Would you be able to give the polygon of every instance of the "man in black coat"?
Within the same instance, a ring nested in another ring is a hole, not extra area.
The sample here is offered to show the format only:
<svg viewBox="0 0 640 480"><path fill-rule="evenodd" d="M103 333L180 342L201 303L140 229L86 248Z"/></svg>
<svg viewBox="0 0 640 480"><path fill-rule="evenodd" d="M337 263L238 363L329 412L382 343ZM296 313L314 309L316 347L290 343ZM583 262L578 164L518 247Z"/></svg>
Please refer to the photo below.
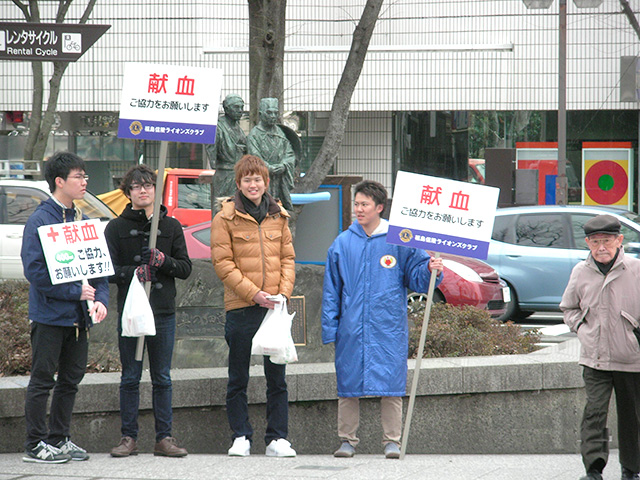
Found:
<svg viewBox="0 0 640 480"><path fill-rule="evenodd" d="M156 248L148 248L155 195L156 174L147 165L138 165L129 169L119 187L131 201L119 217L109 222L105 234L116 274L109 281L118 285L118 338L122 370L120 387L121 439L119 444L110 451L113 457L124 457L137 454L139 387L142 370L142 362L135 359L137 337L123 337L121 322L123 306L134 273L141 283L152 282L150 304L154 313L156 336L145 336L145 345L148 352L150 373L152 382L152 401L155 420L156 440L154 455L173 457L187 456L187 450L178 446L172 434L172 386L170 372L176 327L175 308L175 278L187 279L192 269L181 224L174 218L167 216L166 207L161 206Z"/></svg>

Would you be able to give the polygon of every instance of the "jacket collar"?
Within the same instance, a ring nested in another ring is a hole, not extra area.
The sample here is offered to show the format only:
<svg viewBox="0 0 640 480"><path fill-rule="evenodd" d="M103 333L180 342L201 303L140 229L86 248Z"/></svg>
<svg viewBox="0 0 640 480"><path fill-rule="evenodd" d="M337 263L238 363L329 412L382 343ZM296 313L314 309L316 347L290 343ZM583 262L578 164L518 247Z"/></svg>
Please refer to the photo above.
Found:
<svg viewBox="0 0 640 480"><path fill-rule="evenodd" d="M609 274L615 270L622 268L621 266L625 263L624 247L622 245L613 266L609 269ZM584 263L599 273L601 273L598 267L595 262L595 260L590 252Z"/></svg>
<svg viewBox="0 0 640 480"><path fill-rule="evenodd" d="M132 204L128 203L120 216L121 217L130 220L142 223L145 223L151 219L147 218L145 211L141 209L137 210L132 209ZM167 215L167 209L164 205L160 205L160 221Z"/></svg>
<svg viewBox="0 0 640 480"><path fill-rule="evenodd" d="M221 203L221 214L224 219L232 219L237 214L244 217L253 219L245 210L239 197L237 191L235 196L225 198ZM269 203L267 217L274 217L278 215L281 215L286 218L290 218L290 214L267 192L266 193Z"/></svg>
<svg viewBox="0 0 640 480"><path fill-rule="evenodd" d="M275 199L267 192L263 195L266 197L268 204L267 210L267 214L272 216L277 214L281 211L280 207ZM235 195L233 199L236 210L246 214L247 212L244 206L240 197L240 191L236 191Z"/></svg>

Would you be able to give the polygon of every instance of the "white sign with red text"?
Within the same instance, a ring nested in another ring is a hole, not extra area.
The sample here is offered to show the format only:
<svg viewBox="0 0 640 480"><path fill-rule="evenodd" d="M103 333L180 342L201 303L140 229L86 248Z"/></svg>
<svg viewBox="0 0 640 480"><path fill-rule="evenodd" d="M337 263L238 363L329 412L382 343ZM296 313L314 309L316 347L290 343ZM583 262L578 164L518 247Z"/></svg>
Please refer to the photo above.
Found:
<svg viewBox="0 0 640 480"><path fill-rule="evenodd" d="M104 227L99 219L92 219L82 221L45 225L38 227L38 231L52 284L58 284L100 277L110 276L115 273L104 234Z"/></svg>
<svg viewBox="0 0 640 480"><path fill-rule="evenodd" d="M222 82L222 69L141 63L125 63L118 132L118 137L149 140L214 144Z"/></svg>
<svg viewBox="0 0 640 480"><path fill-rule="evenodd" d="M397 175L394 191L386 242L427 250L483 259L487 258L499 192L498 188L441 178L400 171Z"/></svg>

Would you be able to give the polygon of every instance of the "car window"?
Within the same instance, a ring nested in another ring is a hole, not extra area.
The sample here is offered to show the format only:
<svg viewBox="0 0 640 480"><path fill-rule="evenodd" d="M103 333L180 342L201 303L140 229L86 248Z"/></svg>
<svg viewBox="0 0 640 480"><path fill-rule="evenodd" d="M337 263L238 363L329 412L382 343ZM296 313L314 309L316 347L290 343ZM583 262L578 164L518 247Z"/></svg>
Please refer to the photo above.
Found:
<svg viewBox="0 0 640 480"><path fill-rule="evenodd" d="M520 215L516 221L515 230L515 241L516 245L555 248L566 248L567 244L566 237L563 226L563 218L561 214L555 215L551 214L533 214L531 215Z"/></svg>
<svg viewBox="0 0 640 480"><path fill-rule="evenodd" d="M178 208L193 209L211 209L211 184L199 183L199 179L195 178L178 178Z"/></svg>
<svg viewBox="0 0 640 480"><path fill-rule="evenodd" d="M90 219L100 219L106 221L110 220L116 217L115 213L105 204L91 193L86 192L84 198L80 200L75 200L74 203L79 207L83 214L87 215Z"/></svg>
<svg viewBox="0 0 640 480"><path fill-rule="evenodd" d="M2 190L3 202L3 210L5 210L5 215L3 215L3 224L24 225L29 217L40 203L48 198L47 194L36 189L17 187L4 187Z"/></svg>
<svg viewBox="0 0 640 480"><path fill-rule="evenodd" d="M204 228L202 229L197 231L193 233L193 237L195 238L202 243L207 246L210 246L211 236L211 229L209 228Z"/></svg>
<svg viewBox="0 0 640 480"><path fill-rule="evenodd" d="M514 216L506 215L502 216L496 216L494 222L492 234L492 239L503 242L508 243L514 243L513 235L509 235L510 233L510 225Z"/></svg>
<svg viewBox="0 0 640 480"><path fill-rule="evenodd" d="M594 217L596 215L582 214L571 214L571 225L573 233L575 244L577 249L588 250L585 240L585 236L583 227L586 222Z"/></svg>
<svg viewBox="0 0 640 480"><path fill-rule="evenodd" d="M571 221L574 238L576 246L579 249L588 250L585 240L585 236L583 227L586 222L594 217L596 215L582 214L572 214L572 221ZM621 226L621 232L624 236L623 245L627 245L629 242L638 243L640 242L640 236L639 232L622 223Z"/></svg>

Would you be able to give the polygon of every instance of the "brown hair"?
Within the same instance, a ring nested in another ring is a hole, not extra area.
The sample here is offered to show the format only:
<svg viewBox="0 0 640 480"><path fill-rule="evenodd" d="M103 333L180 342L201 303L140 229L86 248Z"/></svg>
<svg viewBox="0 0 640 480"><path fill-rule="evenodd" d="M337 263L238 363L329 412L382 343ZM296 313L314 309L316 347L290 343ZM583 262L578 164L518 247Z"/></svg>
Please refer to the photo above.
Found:
<svg viewBox="0 0 640 480"><path fill-rule="evenodd" d="M267 166L263 160L256 156L252 155L244 155L236 164L234 168L235 174L235 180L237 184L240 184L242 178L249 175L261 175L266 185L269 181L269 171Z"/></svg>
<svg viewBox="0 0 640 480"><path fill-rule="evenodd" d="M375 181L369 180L364 180L355 185L354 190L354 195L360 193L369 197L373 199L375 205L382 205L386 206L387 200L387 192L384 186L380 183Z"/></svg>
<svg viewBox="0 0 640 480"><path fill-rule="evenodd" d="M137 184L150 183L155 185L157 177L155 172L148 166L144 164L140 164L132 167L128 170L123 178L119 187L127 196L130 194L131 185L135 183Z"/></svg>

